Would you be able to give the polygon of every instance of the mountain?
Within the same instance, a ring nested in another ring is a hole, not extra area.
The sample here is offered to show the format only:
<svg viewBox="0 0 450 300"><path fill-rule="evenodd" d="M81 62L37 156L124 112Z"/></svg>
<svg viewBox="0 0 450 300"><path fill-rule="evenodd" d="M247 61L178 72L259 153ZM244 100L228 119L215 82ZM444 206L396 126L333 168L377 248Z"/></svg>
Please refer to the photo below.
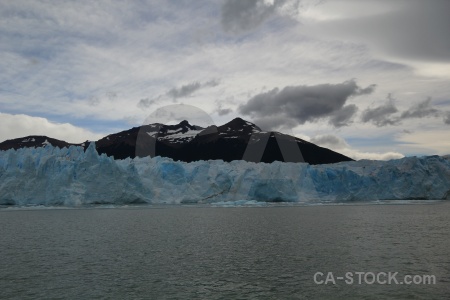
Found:
<svg viewBox="0 0 450 300"><path fill-rule="evenodd" d="M68 143L64 141L52 138L45 136L38 136L32 135L34 136L30 136L19 138L14 139L3 141L5 142L0 143L0 150L16 149L25 148L38 147L42 147L48 145L50 145L61 148L68 147L72 145L77 145L79 146L83 144L74 144Z"/></svg>
<svg viewBox="0 0 450 300"><path fill-rule="evenodd" d="M235 160L241 160L270 163L275 161L298 162L306 162L310 164L326 164L353 160L341 154L295 137L277 132L264 132L256 125L240 118L236 118L221 126L211 126L204 128L190 124L185 120L175 125L166 125L158 123L136 127L107 136L95 142L97 152L119 159L150 156L156 156L169 157L175 160L189 162L201 160L221 160L229 162ZM73 145L88 147L90 142L79 144L73 144L43 136L30 136L22 138L0 142L0 150L15 149L27 147L41 147L48 144L59 147L66 147Z"/></svg>

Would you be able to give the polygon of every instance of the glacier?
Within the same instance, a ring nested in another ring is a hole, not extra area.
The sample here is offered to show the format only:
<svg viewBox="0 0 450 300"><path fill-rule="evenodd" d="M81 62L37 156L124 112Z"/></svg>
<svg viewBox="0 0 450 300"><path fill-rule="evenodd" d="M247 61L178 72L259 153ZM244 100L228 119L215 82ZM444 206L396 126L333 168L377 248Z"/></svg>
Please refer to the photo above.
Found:
<svg viewBox="0 0 450 300"><path fill-rule="evenodd" d="M220 205L226 203L287 202L307 203L418 199L425 200L450 200L450 158L437 156L411 157L388 161L375 161L365 160L323 165L311 165L304 163L293 163L275 162L270 164L241 161L224 162L219 160L185 163L162 157L149 157L119 160L104 155L99 155L95 149L95 144L91 143L85 152L82 147L57 148L50 145L38 148L23 148L15 150L0 151L0 206L11 206L43 205L52 206L75 206L95 204L172 204L215 203Z"/></svg>

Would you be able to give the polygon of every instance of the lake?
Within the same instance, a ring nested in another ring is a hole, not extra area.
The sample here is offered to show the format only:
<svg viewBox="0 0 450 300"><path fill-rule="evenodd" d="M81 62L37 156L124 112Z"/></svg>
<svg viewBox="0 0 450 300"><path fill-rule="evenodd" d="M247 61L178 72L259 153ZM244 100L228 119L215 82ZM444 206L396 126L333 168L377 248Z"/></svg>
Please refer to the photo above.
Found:
<svg viewBox="0 0 450 300"><path fill-rule="evenodd" d="M326 205L271 205L264 207L159 206L133 207L89 207L72 209L52 208L0 208L0 299L99 299L104 298L127 299L447 299L450 292L450 202L422 202L403 204L394 202L378 204ZM434 275L436 280L435 284L384 284L377 281L371 284L373 275L387 280L387 272L397 272L396 279L402 281L405 275ZM345 277L348 271L353 277L353 285L335 277ZM363 276L364 281L358 284L358 276ZM334 276L335 284L329 279Z"/></svg>

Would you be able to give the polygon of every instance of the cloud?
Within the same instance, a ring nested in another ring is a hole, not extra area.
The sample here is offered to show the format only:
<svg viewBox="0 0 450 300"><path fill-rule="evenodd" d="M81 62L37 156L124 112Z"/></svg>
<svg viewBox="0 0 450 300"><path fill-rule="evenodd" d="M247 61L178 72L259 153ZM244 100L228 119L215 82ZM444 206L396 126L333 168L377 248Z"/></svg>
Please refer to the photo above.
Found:
<svg viewBox="0 0 450 300"><path fill-rule="evenodd" d="M174 99L185 97L186 97L192 94L201 88L201 84L198 82L195 82L182 86L178 88L175 87L171 89L167 92L167 96L171 97Z"/></svg>
<svg viewBox="0 0 450 300"><path fill-rule="evenodd" d="M379 160L383 160L398 159L404 157L404 155L400 153L391 151L382 153L369 152L365 152L354 149L342 138L331 134L324 135L320 135L313 137L309 141L322 147L328 148L335 151L343 154L353 159L357 160L364 159Z"/></svg>
<svg viewBox="0 0 450 300"><path fill-rule="evenodd" d="M295 120L287 118L284 115L280 114L276 114L274 115L270 115L255 119L254 122L258 127L265 131L269 131L278 130L283 131L288 130L296 126L297 126L297 122Z"/></svg>
<svg viewBox="0 0 450 300"><path fill-rule="evenodd" d="M375 84L373 84L365 88L358 88L358 89L355 93L355 95L366 95L370 94L374 92L377 85Z"/></svg>
<svg viewBox="0 0 450 300"><path fill-rule="evenodd" d="M364 123L370 122L379 127L390 125L396 125L407 119L432 117L436 118L441 116L443 113L437 109L433 107L431 103L432 100L429 96L427 99L412 106L408 109L400 113L400 115L394 116L395 113L400 112L394 103L394 101L391 96L392 95L388 95L388 102L379 106L372 108L368 108L364 110L361 117L361 121ZM447 120L445 118L445 114L444 112L444 121L446 124Z"/></svg>
<svg viewBox="0 0 450 300"><path fill-rule="evenodd" d="M319 145L323 147L332 148L338 150L348 148L350 147L344 139L334 135L328 134L324 135L319 135L312 138L311 138L310 142Z"/></svg>
<svg viewBox="0 0 450 300"><path fill-rule="evenodd" d="M328 35L329 37L362 42L369 46L377 52L391 57L421 61L450 62L450 40L447 28L450 28L450 18L447 17L450 10L450 1L434 1L430 2L418 0L398 1L369 1L358 4L357 1L329 1L312 9L316 15L324 15L329 17L318 18L309 26L305 26L305 30L308 30L314 34ZM310 11L310 15L314 18Z"/></svg>
<svg viewBox="0 0 450 300"><path fill-rule="evenodd" d="M219 85L220 84L220 80L216 79L211 79L213 80L208 81L203 84L203 87L214 87Z"/></svg>
<svg viewBox="0 0 450 300"><path fill-rule="evenodd" d="M393 100L389 94L388 97L388 102L373 108L368 108L362 112L361 122L365 123L370 122L379 127L390 125L395 125L400 121L396 118L391 118L392 115L398 112L398 110Z"/></svg>
<svg viewBox="0 0 450 300"><path fill-rule="evenodd" d="M408 149L414 149L416 153L431 155L445 155L450 154L450 147L449 130L444 128L442 129L429 129L425 128L423 129L419 129L414 132L414 134L406 134L400 135L397 140L401 146L402 143L407 146Z"/></svg>
<svg viewBox="0 0 450 300"><path fill-rule="evenodd" d="M214 79L203 83L195 82L194 82L184 85L180 87L179 88L175 87L169 90L166 94L168 96L174 99L176 99L186 97L191 95L195 92L203 88L212 87L219 85L219 81Z"/></svg>
<svg viewBox="0 0 450 300"><path fill-rule="evenodd" d="M98 106L100 103L100 99L97 97L93 96L89 98L88 103L91 106Z"/></svg>
<svg viewBox="0 0 450 300"><path fill-rule="evenodd" d="M333 125L335 127L339 127L348 126L351 122L351 118L354 116L358 109L356 105L352 104L345 106L341 109L337 111L336 112L333 116L331 116L329 120L329 124Z"/></svg>
<svg viewBox="0 0 450 300"><path fill-rule="evenodd" d="M181 98L187 97L193 94L197 91L204 88L210 87L214 87L220 84L219 80L214 79L203 83L198 82L194 82L184 85L180 87L173 87L163 95L159 95L158 97L154 98L146 98L142 99L137 103L137 107L144 109L149 107L154 104L158 103L161 100L166 96L174 100Z"/></svg>
<svg viewBox="0 0 450 300"><path fill-rule="evenodd" d="M223 116L231 113L233 110L228 108L222 109L224 108L219 108L217 111L217 112L219 116Z"/></svg>
<svg viewBox="0 0 450 300"><path fill-rule="evenodd" d="M18 114L15 115L11 114L0 113L0 141L31 135L43 135L73 143L79 143L87 140L95 140L100 139L103 135L92 132L83 128L77 127L67 123L54 123L49 121L45 118L29 116L30 115Z"/></svg>
<svg viewBox="0 0 450 300"><path fill-rule="evenodd" d="M353 79L339 84L323 84L311 86L289 86L282 89L275 88L267 92L262 93L255 96L239 107L239 112L244 115L250 116L257 119L259 123L271 123L274 125L282 125L303 124L306 122L315 122L320 119L325 118L329 118L329 123L337 127L344 126L348 124L352 116L356 113L357 109L355 105L350 105L344 106L350 97L371 93L375 86L373 85L367 88L360 88ZM267 116L271 116L270 122L263 121Z"/></svg>
<svg viewBox="0 0 450 300"><path fill-rule="evenodd" d="M221 10L221 21L222 29L226 32L236 34L253 30L267 21L274 17L283 17L276 20L282 22L282 18L289 19L289 20L298 18L300 11L306 11L310 8L320 4L324 0L240 0L225 0L222 5Z"/></svg>
<svg viewBox="0 0 450 300"><path fill-rule="evenodd" d="M400 115L400 119L417 118L432 117L430 116L438 117L440 114L439 110L436 109L431 106L431 99L429 96L426 100L415 105L405 111Z"/></svg>
<svg viewBox="0 0 450 300"><path fill-rule="evenodd" d="M238 33L244 31L248 31L257 27L267 19L274 13L277 6L281 5L282 1L276 0L271 4L261 0L226 0L223 4L221 10L221 23L224 31L232 33Z"/></svg>
<svg viewBox="0 0 450 300"><path fill-rule="evenodd" d="M62 1L55 4L44 2L28 3L22 0L13 2L0 2L0 9L0 81L0 106L3 112L46 115L51 107L51 115L68 115L75 118L93 116L99 119L120 120L126 115L143 114L136 106L128 103L152 98L167 91L169 87L177 86L177 82L190 82L196 78L211 78L208 63L201 61L203 57L196 47L193 35L207 23L213 24L208 29L220 32L220 26L211 14L212 9L220 4L207 2L191 5L184 3L157 3L145 0L138 3L101 0L95 3Z"/></svg>
<svg viewBox="0 0 450 300"><path fill-rule="evenodd" d="M153 104L157 102L161 97L159 95L159 97L154 99L146 98L140 100L137 105L139 108L144 109L149 107Z"/></svg>
<svg viewBox="0 0 450 300"><path fill-rule="evenodd" d="M446 114L444 118L444 123L450 125L450 112L446 112Z"/></svg>

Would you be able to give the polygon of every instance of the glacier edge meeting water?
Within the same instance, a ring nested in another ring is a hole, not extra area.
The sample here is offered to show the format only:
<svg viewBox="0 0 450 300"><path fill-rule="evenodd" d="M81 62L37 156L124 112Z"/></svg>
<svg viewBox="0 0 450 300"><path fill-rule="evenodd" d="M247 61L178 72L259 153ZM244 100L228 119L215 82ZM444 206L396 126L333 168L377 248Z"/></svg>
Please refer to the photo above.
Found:
<svg viewBox="0 0 450 300"><path fill-rule="evenodd" d="M240 200L270 202L325 202L416 199L427 200L450 200L450 162L448 158L436 156L422 157L409 157L397 160L385 161L374 161L366 160L324 165L311 165L304 163L289 163L275 162L270 164L235 161L228 163L221 161L198 161L190 163L174 161L170 158L152 157L118 160L97 153L93 142L86 151L79 147L60 148L49 146L38 148L25 148L0 152L0 205L57 205L76 206L88 204L131 204L146 203L150 204L209 203L217 203Z"/></svg>

